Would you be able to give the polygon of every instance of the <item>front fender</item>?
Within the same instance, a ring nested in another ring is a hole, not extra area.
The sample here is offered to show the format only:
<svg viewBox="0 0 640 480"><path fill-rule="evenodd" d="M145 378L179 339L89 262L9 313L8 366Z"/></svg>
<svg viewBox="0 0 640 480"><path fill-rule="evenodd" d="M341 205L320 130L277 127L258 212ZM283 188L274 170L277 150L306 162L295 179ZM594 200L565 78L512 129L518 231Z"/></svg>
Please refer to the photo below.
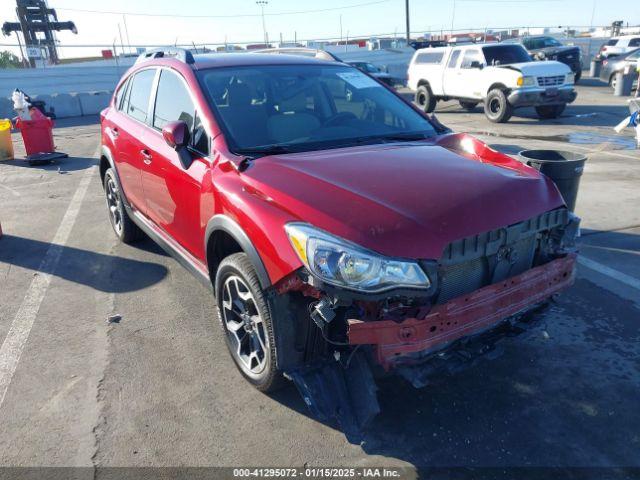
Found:
<svg viewBox="0 0 640 480"><path fill-rule="evenodd" d="M217 231L223 231L235 240L249 258L255 269L262 288L266 289L271 286L271 281L261 257L256 248L240 225L229 216L223 214L219 214L213 216L208 222L206 227L204 251L207 252L207 246L212 235Z"/></svg>

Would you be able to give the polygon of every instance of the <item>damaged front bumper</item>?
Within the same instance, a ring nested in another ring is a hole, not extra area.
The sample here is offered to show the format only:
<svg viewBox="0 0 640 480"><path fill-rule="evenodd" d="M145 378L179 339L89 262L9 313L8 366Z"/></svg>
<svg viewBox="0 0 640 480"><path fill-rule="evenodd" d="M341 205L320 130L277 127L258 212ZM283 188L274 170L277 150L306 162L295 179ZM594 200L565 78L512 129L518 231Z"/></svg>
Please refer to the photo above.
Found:
<svg viewBox="0 0 640 480"><path fill-rule="evenodd" d="M415 364L447 345L464 337L470 336L491 328L507 318L517 315L542 302L574 282L576 254L570 254L564 257L554 260L498 283L487 286L469 294L458 297L442 305L437 305L422 318L407 318L399 322L395 320L385 320L366 322L356 319L348 319L348 340L351 345L372 345L376 361L386 370L405 365Z"/></svg>
<svg viewBox="0 0 640 480"><path fill-rule="evenodd" d="M511 105L515 107L522 107L572 103L577 97L577 92L571 84L563 86L551 88L529 87L520 88L512 90L508 96L508 100Z"/></svg>

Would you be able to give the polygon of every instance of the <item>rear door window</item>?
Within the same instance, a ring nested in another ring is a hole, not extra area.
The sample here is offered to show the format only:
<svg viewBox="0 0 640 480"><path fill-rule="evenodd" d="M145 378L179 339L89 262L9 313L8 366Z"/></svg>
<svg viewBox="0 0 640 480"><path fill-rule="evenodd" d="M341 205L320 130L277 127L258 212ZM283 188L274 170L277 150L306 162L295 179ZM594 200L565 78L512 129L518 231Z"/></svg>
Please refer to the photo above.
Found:
<svg viewBox="0 0 640 480"><path fill-rule="evenodd" d="M149 102L154 79L156 74L156 69L147 69L136 74L130 81L131 85L129 89L128 101L126 113L133 118L142 122L146 122L149 108Z"/></svg>
<svg viewBox="0 0 640 480"><path fill-rule="evenodd" d="M441 63L443 56L444 52L440 51L434 52L427 52L419 53L416 57L415 63L420 64L437 64Z"/></svg>
<svg viewBox="0 0 640 480"><path fill-rule="evenodd" d="M448 64L448 68L455 68L457 64L458 59L460 55L460 50L454 50L451 55Z"/></svg>
<svg viewBox="0 0 640 480"><path fill-rule="evenodd" d="M465 52L461 64L461 68L466 69L470 69L473 62L477 62L481 64L483 61L482 56L479 50L470 49Z"/></svg>
<svg viewBox="0 0 640 480"><path fill-rule="evenodd" d="M634 38L629 41L629 46L631 47L635 47L640 46L640 38Z"/></svg>
<svg viewBox="0 0 640 480"><path fill-rule="evenodd" d="M617 39L611 39L613 40L609 40L606 44L608 46L613 46L617 45L618 41Z"/></svg>
<svg viewBox="0 0 640 480"><path fill-rule="evenodd" d="M195 113L195 108L188 91L182 79L176 74L167 70L162 70L158 86L155 104L153 123L153 127L157 129L162 129L169 121L183 121L188 125L190 132L193 128Z"/></svg>
<svg viewBox="0 0 640 480"><path fill-rule="evenodd" d="M114 105L117 110L122 110L123 104L123 98L125 98L129 83L131 83L127 79L121 86L118 90L115 97L114 101Z"/></svg>

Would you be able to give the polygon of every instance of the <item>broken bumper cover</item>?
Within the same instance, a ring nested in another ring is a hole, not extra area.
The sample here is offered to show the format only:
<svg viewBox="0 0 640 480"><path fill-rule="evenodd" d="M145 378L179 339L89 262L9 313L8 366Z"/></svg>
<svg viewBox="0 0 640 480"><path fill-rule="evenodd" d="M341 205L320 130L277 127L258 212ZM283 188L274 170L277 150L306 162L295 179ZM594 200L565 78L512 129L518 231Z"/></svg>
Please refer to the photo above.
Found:
<svg viewBox="0 0 640 480"><path fill-rule="evenodd" d="M567 103L571 103L577 98L577 93L571 85L554 88L544 88L534 87L515 89L508 96L508 100L511 105L515 107L535 106Z"/></svg>
<svg viewBox="0 0 640 480"><path fill-rule="evenodd" d="M377 362L387 370L403 364L414 363L423 357L461 338L475 334L493 327L506 318L522 313L572 284L575 277L575 254L571 254L531 269L522 274L456 298L445 304L435 306L423 319L409 318L401 322L386 320L367 322L350 319L348 333L349 343L353 345L373 345Z"/></svg>

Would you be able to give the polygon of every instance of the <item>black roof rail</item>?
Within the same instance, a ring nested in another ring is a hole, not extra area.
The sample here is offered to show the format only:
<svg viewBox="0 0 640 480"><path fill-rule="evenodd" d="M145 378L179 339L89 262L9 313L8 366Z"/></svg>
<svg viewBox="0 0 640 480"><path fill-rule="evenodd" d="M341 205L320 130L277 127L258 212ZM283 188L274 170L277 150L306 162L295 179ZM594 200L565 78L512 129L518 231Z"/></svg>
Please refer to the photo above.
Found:
<svg viewBox="0 0 640 480"><path fill-rule="evenodd" d="M136 64L150 59L161 58L174 58L188 64L193 64L195 61L193 54L188 50L182 48L172 47L163 47L146 51L139 56L136 61Z"/></svg>

